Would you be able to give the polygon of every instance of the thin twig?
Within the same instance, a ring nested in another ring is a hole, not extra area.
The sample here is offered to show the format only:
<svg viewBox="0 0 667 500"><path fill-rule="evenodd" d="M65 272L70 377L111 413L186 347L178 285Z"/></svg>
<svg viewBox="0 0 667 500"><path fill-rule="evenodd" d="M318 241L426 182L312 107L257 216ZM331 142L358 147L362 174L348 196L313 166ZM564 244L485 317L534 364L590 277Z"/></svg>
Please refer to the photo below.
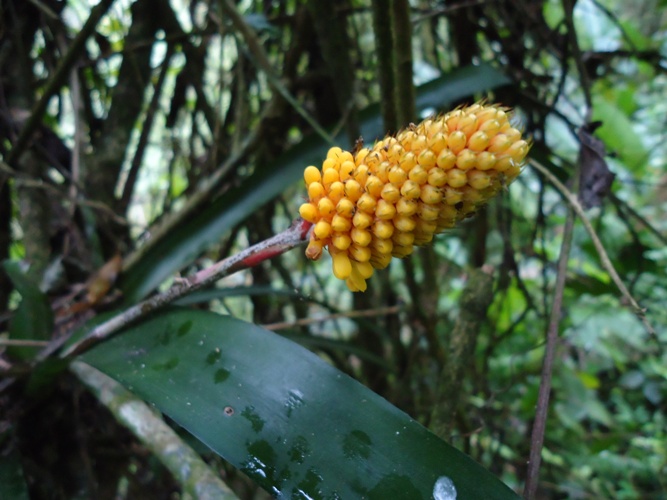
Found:
<svg viewBox="0 0 667 500"><path fill-rule="evenodd" d="M574 208L569 208L563 233L563 237L557 269L557 275L554 296L548 329L536 410L531 436L531 444L529 456L526 483L524 491L524 498L528 500L534 499L538 484L538 479L549 405L553 367L553 363L558 342L559 325L562 309L567 270L572 241L575 213Z"/></svg>
<svg viewBox="0 0 667 500"><path fill-rule="evenodd" d="M30 340L12 339L2 338L0 341L0 346L7 346L30 347L44 347L48 345L50 341L40 340Z"/></svg>
<svg viewBox="0 0 667 500"><path fill-rule="evenodd" d="M586 215L576 196L563 184L544 166L532 158L529 163L553 184L575 211L589 235L598 253L602 267L606 270L626 301L631 307L633 312L642 322L646 330L650 335L655 336L656 334L654 329L646 317L646 309L640 306L630 293L615 269L603 245Z"/></svg>
<svg viewBox="0 0 667 500"><path fill-rule="evenodd" d="M150 135L153 130L153 124L158 111L165 81L170 69L170 64L174 50L172 45L168 45L167 50L160 68L158 78L153 88L153 94L146 110L137 145L123 188L118 211L123 214L127 213L134 190L135 185L148 144Z"/></svg>
<svg viewBox="0 0 667 500"><path fill-rule="evenodd" d="M575 0L563 0L563 7L565 15L565 23L567 27L567 35L580 78L580 83L585 99L587 113L585 119L586 123L590 122L593 106L591 90L591 82L585 65L583 56L577 40L577 33L574 24L573 13Z"/></svg>
<svg viewBox="0 0 667 500"><path fill-rule="evenodd" d="M72 357L88 349L99 342L109 337L120 329L149 314L168 305L178 299L240 270L255 266L264 261L281 254L304 242L312 224L297 218L288 229L268 239L258 243L199 272L194 275L181 280L166 291L130 307L118 315L95 327L82 338L70 346L60 355L64 358Z"/></svg>
<svg viewBox="0 0 667 500"><path fill-rule="evenodd" d="M661 242L663 245L667 246L667 235L664 235L636 210L623 200L619 198L613 193L609 193L609 197L616 206L619 211L622 209L627 211L629 215L633 217Z"/></svg>
<svg viewBox="0 0 667 500"><path fill-rule="evenodd" d="M215 191L219 188L222 181L231 170L240 164L257 145L260 139L263 128L260 124L252 130L238 150L233 152L210 176L199 184L197 189L186 201L184 205L180 210L167 215L149 231L151 236L145 243L130 254L124 259L123 270L125 272L132 268L137 262L166 236L178 226L184 223L212 197Z"/></svg>
<svg viewBox="0 0 667 500"><path fill-rule="evenodd" d="M6 161L9 165L14 165L20 155L28 145L33 134L41 122L42 118L53 95L58 92L66 80L72 67L76 62L80 53L85 47L85 43L92 34L100 19L105 13L113 2L113 0L101 0L91 11L89 18L74 39L68 51L61 59L53 75L49 80L41 95L39 100L32 109L29 117L21 130L18 138L7 156Z"/></svg>
<svg viewBox="0 0 667 500"><path fill-rule="evenodd" d="M333 137L322 128L319 124L296 99L285 86L276 73L259 40L253 29L249 26L234 4L229 0L220 0L220 4L224 12L230 19L234 27L241 36L253 61L266 75L269 83L275 91L279 93L312 128L323 139L330 144L334 144Z"/></svg>
<svg viewBox="0 0 667 500"><path fill-rule="evenodd" d="M384 0L373 0L371 4L372 8L373 26L377 59L377 67L376 72L380 90L380 107L383 119L384 129L396 132L399 128L396 107L394 62L392 18L391 2Z"/></svg>

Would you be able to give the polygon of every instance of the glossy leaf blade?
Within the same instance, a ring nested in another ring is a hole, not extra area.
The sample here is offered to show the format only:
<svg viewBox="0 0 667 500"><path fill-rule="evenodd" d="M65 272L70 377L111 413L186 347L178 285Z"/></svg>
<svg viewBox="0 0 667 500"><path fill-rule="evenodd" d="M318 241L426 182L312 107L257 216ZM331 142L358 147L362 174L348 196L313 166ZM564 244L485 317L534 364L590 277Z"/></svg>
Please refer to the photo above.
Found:
<svg viewBox="0 0 667 500"><path fill-rule="evenodd" d="M177 309L166 312L132 328L83 356L83 360L116 379L157 407L230 462L278 497L291 498L358 498L429 499L440 489L455 489L459 498L511 499L517 497L511 490L476 462L438 438L408 416L357 382L337 370L309 351L273 333L236 319L207 312Z"/></svg>

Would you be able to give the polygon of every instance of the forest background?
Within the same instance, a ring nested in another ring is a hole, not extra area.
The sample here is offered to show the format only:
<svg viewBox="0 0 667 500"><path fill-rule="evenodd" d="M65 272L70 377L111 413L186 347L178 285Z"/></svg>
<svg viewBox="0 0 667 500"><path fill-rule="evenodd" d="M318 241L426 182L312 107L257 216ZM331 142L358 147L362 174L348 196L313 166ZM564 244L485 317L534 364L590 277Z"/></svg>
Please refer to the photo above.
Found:
<svg viewBox="0 0 667 500"><path fill-rule="evenodd" d="M187 362L191 347L169 343L172 322L236 334L225 345L247 363L231 375L245 382L262 373L257 406L282 383L283 370L302 356L291 346L301 344L470 456L515 491L530 498L667 498L667 272L667 136L667 1L555 0L356 1L102 0L3 0L0 30L0 320L0 498L153 498L206 497L204 483L220 498L263 498L293 484L292 498L334 498L321 472L279 470L280 450L252 448L252 460L229 457L200 435L210 424L211 408L189 411L190 397L219 397L207 386L185 385L205 369ZM475 217L371 278L368 292L353 294L331 274L330 262L309 262L298 248L180 299L177 306L90 350L88 344L63 358L80 334L213 264L288 228L305 196L303 168L321 163L332 144L351 150L362 136L367 144L422 118L482 99L515 108L515 121L532 141L531 158L518 180ZM343 387L328 385L315 422L300 422L303 435L331 423L336 405L366 390L346 381ZM342 451L355 456L354 467L381 467L377 445L352 429ZM379 401L362 418L380 427L403 414ZM166 346L150 373L137 376L147 340ZM118 400L151 403L159 408L127 422ZM157 434L165 431L183 454L174 465ZM217 364L222 353L214 346L207 360L221 383L231 373ZM271 418L244 412L247 425L271 428ZM288 413L306 403L298 390L287 395ZM311 388L335 376L312 367ZM414 465L427 470L437 460L425 452ZM239 338L251 338L270 347L246 346ZM391 485L411 491L399 475ZM358 493L382 492L356 483Z"/></svg>

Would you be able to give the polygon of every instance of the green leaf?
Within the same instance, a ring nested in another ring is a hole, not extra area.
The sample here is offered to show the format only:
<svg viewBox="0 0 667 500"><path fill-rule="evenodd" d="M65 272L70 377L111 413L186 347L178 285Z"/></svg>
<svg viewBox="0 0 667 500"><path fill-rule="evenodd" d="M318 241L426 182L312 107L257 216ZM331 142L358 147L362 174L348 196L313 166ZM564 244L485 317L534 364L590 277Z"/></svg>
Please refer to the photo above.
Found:
<svg viewBox="0 0 667 500"><path fill-rule="evenodd" d="M593 120L600 120L604 123L595 134L605 143L608 153L618 154L622 161L630 171L638 175L642 173L643 168L646 164L649 155L638 134L634 131L633 124L628 117L616 104L596 94L593 99L594 107Z"/></svg>
<svg viewBox="0 0 667 500"><path fill-rule="evenodd" d="M15 289L21 296L21 301L11 320L9 328L10 338L16 340L41 340L48 339L51 333L53 325L53 314L47 298L38 287L21 269L17 261L7 260L3 262L3 267ZM8 349L12 356L22 359L27 359L35 353L35 349L31 347L12 347Z"/></svg>
<svg viewBox="0 0 667 500"><path fill-rule="evenodd" d="M301 178L305 167L312 164L320 164L330 146L319 137L311 136L282 155L276 162L258 167L252 176L227 194L211 202L204 210L170 233L144 255L134 267L126 272L120 284L128 303L135 302L146 296L167 278L193 261L208 247L218 241L231 228L248 217L263 205L269 202ZM509 83L509 79L491 66L480 65L461 68L417 88L417 106L419 110L430 109L441 109L450 103ZM384 135L379 107L376 103L360 113L361 132L367 143L371 143L374 139ZM343 133L336 137L337 144L345 145L346 140Z"/></svg>
<svg viewBox="0 0 667 500"><path fill-rule="evenodd" d="M134 327L85 354L83 360L114 378L151 403L273 494L285 498L371 498L414 499L452 498L443 494L454 488L459 498L518 498L510 489L476 462L438 438L403 412L307 350L275 334L236 319L202 311L171 310Z"/></svg>

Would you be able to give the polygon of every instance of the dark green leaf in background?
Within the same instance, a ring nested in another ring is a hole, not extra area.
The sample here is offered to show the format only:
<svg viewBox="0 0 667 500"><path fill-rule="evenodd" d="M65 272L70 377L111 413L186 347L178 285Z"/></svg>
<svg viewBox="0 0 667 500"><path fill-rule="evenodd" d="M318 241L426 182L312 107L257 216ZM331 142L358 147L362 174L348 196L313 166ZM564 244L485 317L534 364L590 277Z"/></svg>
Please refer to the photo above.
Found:
<svg viewBox="0 0 667 500"><path fill-rule="evenodd" d="M21 302L13 314L9 329L10 337L15 340L43 340L49 338L53 324L53 314L48 299L39 288L20 268L20 264L16 261L7 260L3 262L3 267L10 279L15 289L21 296ZM30 347L12 347L8 349L11 355L21 359L25 359L35 354L35 349Z"/></svg>
<svg viewBox="0 0 667 500"><path fill-rule="evenodd" d="M24 479L20 459L17 453L12 453L11 455L0 457L0 498L4 499L19 500L26 500L29 498L27 486Z"/></svg>
<svg viewBox="0 0 667 500"><path fill-rule="evenodd" d="M157 407L226 459L275 495L287 498L318 498L437 499L458 498L510 499L518 497L498 479L467 456L446 443L386 401L305 349L275 334L233 318L202 311L171 310L132 328L89 352L81 359L116 379Z"/></svg>

